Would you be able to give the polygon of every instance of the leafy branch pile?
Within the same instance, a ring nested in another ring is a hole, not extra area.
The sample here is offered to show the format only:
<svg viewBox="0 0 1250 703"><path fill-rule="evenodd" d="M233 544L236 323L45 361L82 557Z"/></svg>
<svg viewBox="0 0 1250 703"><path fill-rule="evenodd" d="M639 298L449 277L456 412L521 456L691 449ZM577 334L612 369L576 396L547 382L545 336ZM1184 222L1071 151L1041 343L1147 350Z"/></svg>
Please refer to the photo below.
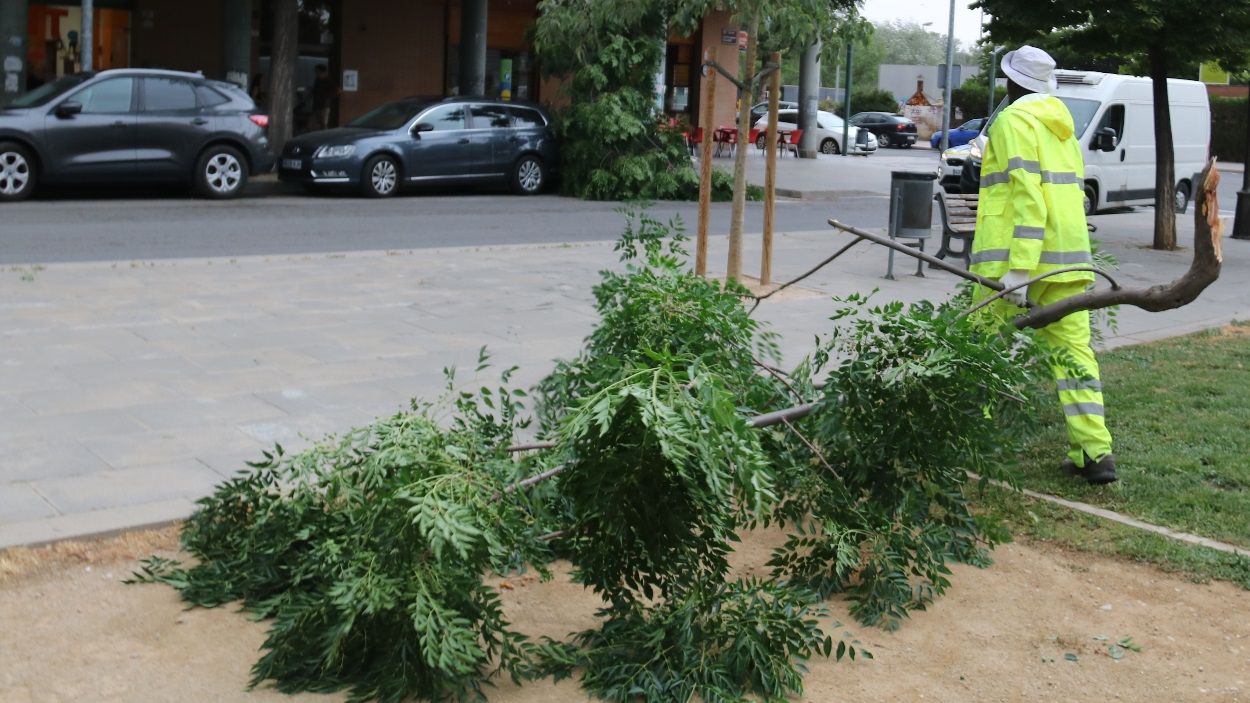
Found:
<svg viewBox="0 0 1250 703"><path fill-rule="evenodd" d="M252 684L271 679L283 691L350 689L353 700L480 699L492 676L578 678L587 692L608 700L772 700L801 695L804 664L815 656L870 656L855 643L828 636L823 596L846 592L861 623L893 626L948 588L951 562L987 563L986 548L1007 536L994 521L971 513L968 470L995 477L999 460L1014 449L1033 407L1023 399L1053 359L1037 351L1026 336L957 317L958 305L872 306L856 297L834 316L834 332L791 374L776 372L777 341L745 312L740 290L686 272L681 229L643 218L632 221L620 243L624 273L606 273L595 294L601 320L578 357L560 363L537 388L534 419L551 448L530 454L508 451L531 421L507 371L498 387L458 392L451 371L445 404L413 403L410 409L292 456L276 450L202 502L183 530L183 545L196 564L149 559L136 580L169 583L191 604L208 607L236 600L271 626ZM530 567L544 573L557 556L571 562L573 578L604 598L594 627L561 640L532 640L508 624L487 575ZM770 577L736 578L726 560L739 533L759 525L782 525L792 534L771 560ZM814 400L814 412L760 429L751 416Z"/></svg>

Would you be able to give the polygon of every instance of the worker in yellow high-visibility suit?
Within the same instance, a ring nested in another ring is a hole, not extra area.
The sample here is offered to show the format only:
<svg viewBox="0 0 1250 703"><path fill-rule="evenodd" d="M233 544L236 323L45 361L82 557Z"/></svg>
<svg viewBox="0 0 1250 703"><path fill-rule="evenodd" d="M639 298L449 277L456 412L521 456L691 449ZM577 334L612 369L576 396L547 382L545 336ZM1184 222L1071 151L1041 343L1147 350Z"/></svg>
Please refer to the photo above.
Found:
<svg viewBox="0 0 1250 703"><path fill-rule="evenodd" d="M1053 59L1042 50L1026 45L1005 55L1000 66L1008 79L1009 105L997 115L990 127L981 172L979 205L971 260L973 272L1000 281L1009 289L1048 271L1093 263L1084 211L1083 160L1070 112L1062 101L1048 94L1056 85ZM1111 437L1106 427L1098 365L1090 345L1090 313L1083 311L1071 314L1039 331L1041 339L1067 352L1080 374L1063 365L1054 369L1069 436L1070 451L1061 468L1098 485L1117 480ZM1095 278L1090 272L1065 272L1027 286L1005 297L1001 306L1018 312L1027 300L1035 304L1048 304L1084 292Z"/></svg>

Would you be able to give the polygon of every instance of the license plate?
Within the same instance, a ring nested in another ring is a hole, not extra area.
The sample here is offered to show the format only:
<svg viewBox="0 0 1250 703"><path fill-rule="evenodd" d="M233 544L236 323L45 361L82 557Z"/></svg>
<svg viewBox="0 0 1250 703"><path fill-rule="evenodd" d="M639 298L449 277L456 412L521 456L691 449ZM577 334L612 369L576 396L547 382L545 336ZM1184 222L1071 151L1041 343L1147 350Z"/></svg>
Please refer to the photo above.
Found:
<svg viewBox="0 0 1250 703"><path fill-rule="evenodd" d="M303 163L301 159L283 159L282 164L282 168L290 170L299 170L303 168Z"/></svg>

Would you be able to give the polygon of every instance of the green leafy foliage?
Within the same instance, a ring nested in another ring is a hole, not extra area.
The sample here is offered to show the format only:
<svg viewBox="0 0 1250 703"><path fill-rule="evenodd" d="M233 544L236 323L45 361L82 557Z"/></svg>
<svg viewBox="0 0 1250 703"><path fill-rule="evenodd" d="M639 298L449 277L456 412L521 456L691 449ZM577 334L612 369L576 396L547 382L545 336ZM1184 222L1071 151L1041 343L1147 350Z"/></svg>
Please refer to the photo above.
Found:
<svg viewBox="0 0 1250 703"><path fill-rule="evenodd" d="M549 0L542 4L533 32L534 47L546 74L566 78L567 106L560 112L558 123L562 145L562 188L566 194L593 200L690 200L698 198L699 182L681 129L665 126L654 96L654 77L660 65L666 24L661 3L638 2L615 8L616 3L586 3L575 0ZM727 201L732 194L732 182L726 174L717 171L713 179L712 198Z"/></svg>
<svg viewBox="0 0 1250 703"><path fill-rule="evenodd" d="M791 491L777 517L797 524L797 530L771 561L777 570L821 593L846 592L853 603L852 612L861 622L896 627L909 610L923 608L949 587L950 562L989 563L985 548L1007 537L994 519L972 514L968 471L988 478L1010 479L1000 468L1022 442L1036 406L1023 400L1054 360L1031 343L1029 335L959 316L960 307L892 304L869 309L866 299L854 295L834 319L841 324L813 358L813 372L830 365L819 410L800 426L823 456L825 471L805 471L810 459L805 452L789 450L798 467L790 481Z"/></svg>
<svg viewBox="0 0 1250 703"><path fill-rule="evenodd" d="M203 500L182 531L182 547L199 562L189 568L168 560L150 559L137 577L177 587L186 602L206 608L237 600L258 618L271 620L263 655L253 669L253 685L269 679L285 692L351 690L352 699L398 701L418 694L432 699L480 697L481 683L496 670L516 667L524 651L524 637L509 631L496 592L482 584L483 572L545 563L544 545L535 537L543 528L526 493L503 494L507 485L536 468L517 461L505 451L521 421L518 391L504 386L454 394L455 415L447 429L436 423L432 407L420 405L292 456L279 447Z"/></svg>
<svg viewBox="0 0 1250 703"><path fill-rule="evenodd" d="M870 306L857 296L833 317L834 331L791 375L777 371L777 342L744 309L747 290L687 272L682 228L633 213L618 247L625 271L605 272L594 292L600 319L577 358L559 363L534 396L540 432L555 446L533 455L508 450L528 425L522 391L509 387L510 369L497 386L462 391L450 369L443 403L413 403L410 409L289 456L279 447L201 502L181 536L193 566L156 558L143 563L134 580L169 584L192 605L210 607L236 601L270 626L252 682L272 681L282 692L350 690L353 700L479 700L492 677L503 674L519 679L578 676L587 692L609 700L777 700L801 695L805 664L812 656L869 657L851 637L837 641L821 632L822 596L845 591L860 622L892 627L950 587L950 562L989 563L985 548L1007 537L994 520L970 513L968 471L995 478L1033 415L1024 395L1055 358L1037 351L1028 335L956 314L968 303ZM573 577L605 599L595 628L537 643L512 630L485 575L532 567L541 571L557 553L571 561ZM794 532L773 557L771 577L731 580L727 556L742 529L779 522ZM809 401L818 402L810 417L760 430L750 416Z"/></svg>
<svg viewBox="0 0 1250 703"><path fill-rule="evenodd" d="M695 589L651 609L639 605L600 612L607 619L603 627L578 633L570 642L545 641L540 647L542 663L532 674L563 679L580 672L583 688L596 696L609 701L688 701L696 697L705 701L744 701L751 695L767 701L802 695L802 664L815 656L831 656L835 641L822 633L818 619L826 614L809 593L775 581L750 579ZM838 657L856 655L854 645L841 640L837 644Z"/></svg>

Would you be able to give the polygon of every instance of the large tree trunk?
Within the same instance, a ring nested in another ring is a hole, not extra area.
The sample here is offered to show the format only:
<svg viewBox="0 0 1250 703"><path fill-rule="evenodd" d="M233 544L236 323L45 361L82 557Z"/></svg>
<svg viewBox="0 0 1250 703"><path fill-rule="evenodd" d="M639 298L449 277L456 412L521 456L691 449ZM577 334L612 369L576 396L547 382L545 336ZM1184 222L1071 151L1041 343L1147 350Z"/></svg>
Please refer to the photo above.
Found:
<svg viewBox="0 0 1250 703"><path fill-rule="evenodd" d="M1149 56L1153 92L1154 114L1156 182L1154 234L1153 248L1161 250L1172 250L1177 249L1175 211L1175 177L1174 152L1167 81L1168 73L1167 51L1160 40L1150 47Z"/></svg>
<svg viewBox="0 0 1250 703"><path fill-rule="evenodd" d="M269 135L271 146L275 154L280 154L294 131L293 117L296 93L295 78L298 44L298 0L275 0L273 4L273 28L270 86Z"/></svg>
<svg viewBox="0 0 1250 703"><path fill-rule="evenodd" d="M739 92L740 111L738 119L738 141L735 153L734 184L727 267L727 279L736 281L741 275L741 263L743 240L744 212L746 195L746 158L748 150L754 146L749 144L750 118L754 84L753 77L756 70L757 36L759 25L759 17L757 12L749 18L747 23L748 41L744 74L739 78L748 88Z"/></svg>

